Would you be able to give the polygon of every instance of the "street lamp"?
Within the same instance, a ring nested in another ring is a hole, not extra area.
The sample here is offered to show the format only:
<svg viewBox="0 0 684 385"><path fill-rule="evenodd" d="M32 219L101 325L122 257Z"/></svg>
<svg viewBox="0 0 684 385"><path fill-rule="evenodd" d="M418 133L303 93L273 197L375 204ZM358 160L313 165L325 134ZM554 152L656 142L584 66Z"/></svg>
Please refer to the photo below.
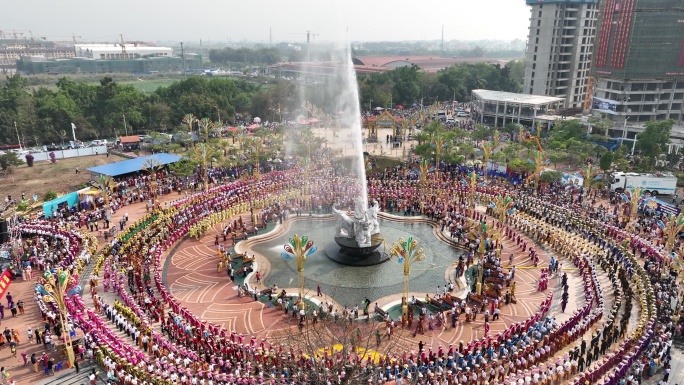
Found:
<svg viewBox="0 0 684 385"><path fill-rule="evenodd" d="M399 263L403 265L403 286L402 309L402 315L409 317L408 316L408 300L410 277L410 269L413 262L423 261L426 258L422 248L418 248L418 241L409 236L408 240L404 240L404 238L400 238L397 243L393 244L390 250L390 256L396 256Z"/></svg>
<svg viewBox="0 0 684 385"><path fill-rule="evenodd" d="M66 309L65 300L66 292L71 276L70 272L59 267L56 276L48 271L44 272L44 277L47 282L45 285L36 284L35 290L43 295L43 301L49 303L54 302L58 309L62 331L65 335L64 341L66 346L66 350L70 366L74 365L74 354L70 331L66 322ZM68 293L68 295L75 294L78 290L78 285Z"/></svg>
<svg viewBox="0 0 684 385"><path fill-rule="evenodd" d="M283 245L286 253L282 253L281 256L286 259L292 259L292 257L297 258L298 283L299 305L300 309L304 309L304 263L307 257L314 253L318 249L313 246L313 240L309 240L307 235L300 237L295 233L294 237L289 239L289 244Z"/></svg>

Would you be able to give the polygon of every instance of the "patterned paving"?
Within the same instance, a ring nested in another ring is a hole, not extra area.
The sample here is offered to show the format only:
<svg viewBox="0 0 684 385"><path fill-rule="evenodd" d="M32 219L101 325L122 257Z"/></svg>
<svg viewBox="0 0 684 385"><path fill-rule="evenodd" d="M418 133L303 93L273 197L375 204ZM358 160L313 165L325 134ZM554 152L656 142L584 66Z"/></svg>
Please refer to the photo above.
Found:
<svg viewBox="0 0 684 385"><path fill-rule="evenodd" d="M166 283L173 295L187 308L204 319L240 333L276 338L289 335L295 323L290 317L285 317L282 311L278 311L250 298L238 298L236 289L224 272L218 274L217 267L218 259L214 243L215 235L224 225L216 224L201 240L189 239L182 242L165 266L164 274ZM503 331L512 324L526 320L538 310L538 306L550 292L556 290L556 279L550 279L548 291L538 292L536 286L540 273L539 268L534 268L530 259L513 240L503 239L504 249L502 255L514 254L516 268L516 290L517 304L502 307L500 319L490 322L490 337ZM455 330L451 328L450 321L445 329L439 327L422 335L412 336L413 330L397 330L391 344L395 346L414 349L421 340L428 346L457 344L461 341L467 342L484 336L484 316L478 315L477 321L465 323L462 316ZM541 259L539 267L548 265L549 254L539 246L534 246ZM571 314L574 308L572 300L567 311ZM264 272L267 281L268 267L259 270ZM419 298L424 297L425 293L414 293ZM248 221L248 215L244 214L242 219ZM527 237L528 246L533 244ZM552 313L560 311L553 308Z"/></svg>

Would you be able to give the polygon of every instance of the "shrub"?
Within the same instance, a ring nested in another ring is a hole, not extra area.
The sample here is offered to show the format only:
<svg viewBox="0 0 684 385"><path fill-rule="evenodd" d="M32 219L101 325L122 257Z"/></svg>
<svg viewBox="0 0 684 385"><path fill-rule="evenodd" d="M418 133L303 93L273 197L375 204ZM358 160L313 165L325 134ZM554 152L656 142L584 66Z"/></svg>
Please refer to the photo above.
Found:
<svg viewBox="0 0 684 385"><path fill-rule="evenodd" d="M48 190L45 194L43 198L44 201L47 202L57 198L58 196L59 195L55 192L51 190Z"/></svg>

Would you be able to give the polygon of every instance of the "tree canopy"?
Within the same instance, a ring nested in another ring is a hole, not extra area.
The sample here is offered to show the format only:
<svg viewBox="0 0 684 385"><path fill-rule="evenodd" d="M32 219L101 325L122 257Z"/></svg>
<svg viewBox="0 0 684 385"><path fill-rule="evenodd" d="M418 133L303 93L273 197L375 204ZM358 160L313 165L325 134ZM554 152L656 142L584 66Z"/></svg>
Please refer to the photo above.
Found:
<svg viewBox="0 0 684 385"><path fill-rule="evenodd" d="M670 132L675 123L674 120L669 119L664 121L650 121L645 123L645 130L637 135L637 139L636 148L641 151L642 155L648 159L648 163L650 166L654 165L659 155L667 151L667 145L669 142Z"/></svg>

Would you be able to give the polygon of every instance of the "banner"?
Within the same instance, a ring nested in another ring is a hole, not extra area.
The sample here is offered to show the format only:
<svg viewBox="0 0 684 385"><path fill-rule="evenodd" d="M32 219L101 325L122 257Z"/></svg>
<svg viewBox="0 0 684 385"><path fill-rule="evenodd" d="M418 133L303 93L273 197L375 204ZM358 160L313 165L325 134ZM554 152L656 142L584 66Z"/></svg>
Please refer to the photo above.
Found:
<svg viewBox="0 0 684 385"><path fill-rule="evenodd" d="M5 270L0 276L0 300L4 296L8 289L11 282L11 274L10 270Z"/></svg>
<svg viewBox="0 0 684 385"><path fill-rule="evenodd" d="M598 111L605 112L611 114L617 114L617 101L608 99L604 99L595 97L593 97L592 102L592 109Z"/></svg>

